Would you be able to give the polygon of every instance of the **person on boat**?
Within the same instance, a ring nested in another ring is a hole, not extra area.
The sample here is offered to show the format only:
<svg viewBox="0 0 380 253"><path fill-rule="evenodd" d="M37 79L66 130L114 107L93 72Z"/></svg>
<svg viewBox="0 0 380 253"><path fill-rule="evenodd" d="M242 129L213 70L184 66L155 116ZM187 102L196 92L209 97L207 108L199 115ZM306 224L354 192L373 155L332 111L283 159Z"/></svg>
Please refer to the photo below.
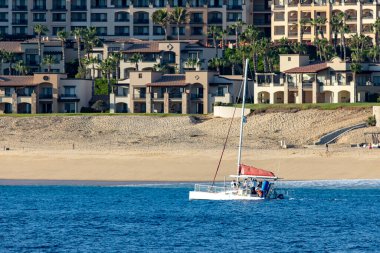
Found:
<svg viewBox="0 0 380 253"><path fill-rule="evenodd" d="M235 189L237 185L235 180L232 180L231 183L231 188Z"/></svg>
<svg viewBox="0 0 380 253"><path fill-rule="evenodd" d="M248 186L247 179L244 179L243 185L243 189L247 189Z"/></svg>
<svg viewBox="0 0 380 253"><path fill-rule="evenodd" d="M259 182L255 189L256 193L257 193L258 197L262 197L263 195L263 193L261 189L262 186L262 182Z"/></svg>

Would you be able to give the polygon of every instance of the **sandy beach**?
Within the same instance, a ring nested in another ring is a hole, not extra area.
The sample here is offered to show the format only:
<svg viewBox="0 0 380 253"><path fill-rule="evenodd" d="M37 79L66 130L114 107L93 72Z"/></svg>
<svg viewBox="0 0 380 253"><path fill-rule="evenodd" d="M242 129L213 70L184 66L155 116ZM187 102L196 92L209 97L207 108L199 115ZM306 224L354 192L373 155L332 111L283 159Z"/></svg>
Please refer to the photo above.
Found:
<svg viewBox="0 0 380 253"><path fill-rule="evenodd" d="M0 179L129 181L210 181L214 174L222 148L229 119L208 118L198 119L185 116L181 117L150 117L142 116L78 117L34 117L26 118L0 117L0 128L3 134L0 139ZM243 157L244 163L271 170L280 177L289 180L348 179L380 179L380 149L350 148L351 144L363 142L363 132L380 132L377 127L357 130L344 136L338 140L338 144L330 145L328 153L324 146L311 145L323 134L341 127L363 122L370 112L353 110L329 111L308 110L294 113L282 112L250 116L246 127ZM234 130L228 143L224 159L217 179L221 180L236 170L237 143L238 133ZM283 140L296 148L279 149L279 140ZM238 119L233 123L238 125Z"/></svg>

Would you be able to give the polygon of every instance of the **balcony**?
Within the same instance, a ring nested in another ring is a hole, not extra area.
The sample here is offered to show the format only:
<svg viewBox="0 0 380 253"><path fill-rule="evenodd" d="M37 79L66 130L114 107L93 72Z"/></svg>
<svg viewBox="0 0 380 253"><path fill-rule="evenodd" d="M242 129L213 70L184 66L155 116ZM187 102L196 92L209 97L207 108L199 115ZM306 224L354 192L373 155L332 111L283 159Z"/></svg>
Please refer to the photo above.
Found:
<svg viewBox="0 0 380 253"><path fill-rule="evenodd" d="M139 19L134 19L134 24L149 24L149 19L144 19L146 18L142 19L137 18Z"/></svg>
<svg viewBox="0 0 380 253"><path fill-rule="evenodd" d="M67 11L67 10L66 6L53 6L51 10L51 11L55 12L60 11Z"/></svg>
<svg viewBox="0 0 380 253"><path fill-rule="evenodd" d="M26 5L21 5L17 6L13 6L12 11L27 11L28 9Z"/></svg>
<svg viewBox="0 0 380 253"><path fill-rule="evenodd" d="M47 11L46 6L34 6L32 10L30 11Z"/></svg>
<svg viewBox="0 0 380 253"><path fill-rule="evenodd" d="M145 99L146 97L146 93L140 93L138 94L134 94L133 97L135 99Z"/></svg>
<svg viewBox="0 0 380 253"><path fill-rule="evenodd" d="M208 24L222 24L223 23L223 19L221 18L211 18L209 19L208 20Z"/></svg>
<svg viewBox="0 0 380 253"><path fill-rule="evenodd" d="M193 18L190 20L190 24L203 24L203 18Z"/></svg>
<svg viewBox="0 0 380 253"><path fill-rule="evenodd" d="M84 6L71 6L71 11L87 11L87 6L83 5Z"/></svg>
<svg viewBox="0 0 380 253"><path fill-rule="evenodd" d="M242 10L242 6L240 5L227 5L227 9L230 10Z"/></svg>
<svg viewBox="0 0 380 253"><path fill-rule="evenodd" d="M115 22L129 22L130 21L129 17L115 17Z"/></svg>
<svg viewBox="0 0 380 253"><path fill-rule="evenodd" d="M95 5L91 5L91 8L98 9L103 8L107 8L107 4L105 3L103 4Z"/></svg>
<svg viewBox="0 0 380 253"><path fill-rule="evenodd" d="M143 1L145 2L135 2L137 3L133 4L133 7L138 8L148 8L149 6L149 2L147 1Z"/></svg>
<svg viewBox="0 0 380 253"><path fill-rule="evenodd" d="M26 20L13 20L12 23L14 25L27 25L28 23L28 21Z"/></svg>
<svg viewBox="0 0 380 253"><path fill-rule="evenodd" d="M52 94L39 94L39 99L52 99L53 98Z"/></svg>

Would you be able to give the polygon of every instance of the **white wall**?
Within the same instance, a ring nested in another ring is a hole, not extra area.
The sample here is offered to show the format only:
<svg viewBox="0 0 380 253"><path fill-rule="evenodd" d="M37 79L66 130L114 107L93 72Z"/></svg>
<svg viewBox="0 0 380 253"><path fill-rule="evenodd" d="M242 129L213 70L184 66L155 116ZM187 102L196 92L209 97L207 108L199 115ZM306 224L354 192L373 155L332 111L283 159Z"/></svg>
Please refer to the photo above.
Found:
<svg viewBox="0 0 380 253"><path fill-rule="evenodd" d="M228 118L232 118L235 109L234 107L218 106L214 106L214 116L217 117ZM242 109L240 108L236 108L235 114L234 116L235 118L239 118L241 117ZM252 111L249 109L245 109L244 111L244 115L247 116Z"/></svg>

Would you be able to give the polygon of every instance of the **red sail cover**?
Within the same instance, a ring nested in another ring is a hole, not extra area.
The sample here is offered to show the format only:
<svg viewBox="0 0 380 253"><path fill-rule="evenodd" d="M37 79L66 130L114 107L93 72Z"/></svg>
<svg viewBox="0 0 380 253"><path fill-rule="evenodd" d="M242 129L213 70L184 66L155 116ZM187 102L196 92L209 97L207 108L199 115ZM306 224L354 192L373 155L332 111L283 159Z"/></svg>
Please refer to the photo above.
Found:
<svg viewBox="0 0 380 253"><path fill-rule="evenodd" d="M242 164L240 166L240 174L243 175L257 176L268 177L275 177L275 176L272 172L261 169L260 169L250 166Z"/></svg>

